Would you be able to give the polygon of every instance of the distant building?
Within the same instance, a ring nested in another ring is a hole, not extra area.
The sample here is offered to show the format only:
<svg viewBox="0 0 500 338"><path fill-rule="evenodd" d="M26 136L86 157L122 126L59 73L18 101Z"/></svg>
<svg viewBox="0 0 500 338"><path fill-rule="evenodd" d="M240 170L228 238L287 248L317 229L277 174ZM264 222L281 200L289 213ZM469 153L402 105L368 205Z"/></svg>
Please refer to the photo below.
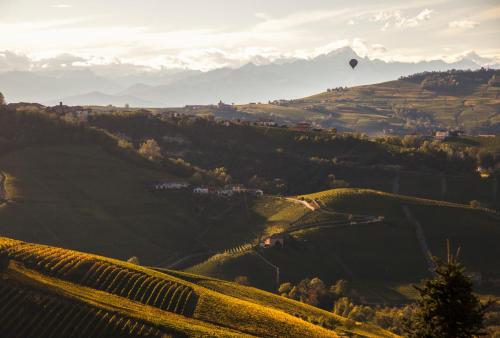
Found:
<svg viewBox="0 0 500 338"><path fill-rule="evenodd" d="M264 194L263 190L257 189L251 189L250 192L252 194L259 197L264 195Z"/></svg>
<svg viewBox="0 0 500 338"><path fill-rule="evenodd" d="M311 124L307 122L301 122L296 124L295 128L302 131L310 131L311 129Z"/></svg>
<svg viewBox="0 0 500 338"><path fill-rule="evenodd" d="M449 138L450 136L450 132L448 131L437 131L435 134L435 139L443 141Z"/></svg>
<svg viewBox="0 0 500 338"><path fill-rule="evenodd" d="M218 122L220 123L218 124L220 124L225 127L230 127L233 123L230 121L226 120L222 120Z"/></svg>
<svg viewBox="0 0 500 338"><path fill-rule="evenodd" d="M491 169L484 168L480 166L475 170L479 173L479 174L481 178L489 178L493 172Z"/></svg>
<svg viewBox="0 0 500 338"><path fill-rule="evenodd" d="M209 190L208 188L200 187L196 187L198 188L194 188L193 191L194 194L200 194L202 195L209 194Z"/></svg>
<svg viewBox="0 0 500 338"><path fill-rule="evenodd" d="M247 194L252 195L258 197L263 196L263 191L259 189L250 189L246 188L242 185L227 185L223 188L203 187L198 187L192 190L194 194L205 195L212 195L222 197L231 197L236 194Z"/></svg>
<svg viewBox="0 0 500 338"><path fill-rule="evenodd" d="M270 236L265 239L262 246L266 248L277 247L283 248L285 243L285 235L284 233L280 233L278 234L274 234Z"/></svg>
<svg viewBox="0 0 500 338"><path fill-rule="evenodd" d="M185 182L162 182L155 184L153 187L154 190L174 190L183 189L189 187L189 184Z"/></svg>
<svg viewBox="0 0 500 338"><path fill-rule="evenodd" d="M185 105L185 107L186 109L195 110L210 108L215 108L215 106L213 105Z"/></svg>
<svg viewBox="0 0 500 338"><path fill-rule="evenodd" d="M275 121L271 120L260 120L256 122L255 121L255 125L263 126L268 127L277 127L278 125Z"/></svg>
<svg viewBox="0 0 500 338"><path fill-rule="evenodd" d="M181 115L181 113L174 111L164 111L159 113L160 117L167 119L172 118L180 117Z"/></svg>
<svg viewBox="0 0 500 338"><path fill-rule="evenodd" d="M219 110L226 111L233 111L236 109L232 106L234 105L225 104L224 102L220 101L219 102L217 106Z"/></svg>

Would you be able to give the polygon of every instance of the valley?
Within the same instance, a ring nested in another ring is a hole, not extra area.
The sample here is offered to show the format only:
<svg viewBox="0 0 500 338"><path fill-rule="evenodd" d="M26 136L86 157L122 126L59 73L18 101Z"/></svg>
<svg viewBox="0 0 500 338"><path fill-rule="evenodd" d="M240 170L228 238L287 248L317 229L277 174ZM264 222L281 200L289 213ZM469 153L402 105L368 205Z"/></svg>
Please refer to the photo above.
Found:
<svg viewBox="0 0 500 338"><path fill-rule="evenodd" d="M406 119L388 108L403 105L413 106L417 117L425 109L433 110L431 129L451 119L449 104L460 102L460 95L429 94L411 79L320 94L290 103L236 106L235 110L259 117L265 109L279 124L266 125L210 115L130 109L109 111L109 107L48 107L26 104L0 106L0 198L7 201L0 208L0 262L2 280L0 296L14 306L3 318L9 334L28 320L23 309L33 307L36 322L48 335L57 331L73 332L80 329L86 334L118 332L120 336L333 336L392 337L401 332L382 321L370 322L348 314L340 315L332 310L351 300L360 306L404 311L415 302L416 292L411 286L433 276L434 256L445 257L447 241L460 250L460 256L479 296L500 296L497 241L500 237L500 201L497 196L500 141L497 136L459 135L440 140L421 134L371 136L328 128L281 127L281 118L302 121L311 104L331 105L342 120L351 109L358 119L365 117L364 105L380 111L368 118L392 120ZM470 87L466 103L475 111L487 110L486 118L495 126L498 104L495 91L483 84ZM321 301L294 296L292 290L319 282L326 290ZM336 286L347 283L347 289L332 296ZM325 119L325 112L314 112L308 118ZM50 310L51 317L37 310L40 305ZM438 109L440 97L449 103Z"/></svg>

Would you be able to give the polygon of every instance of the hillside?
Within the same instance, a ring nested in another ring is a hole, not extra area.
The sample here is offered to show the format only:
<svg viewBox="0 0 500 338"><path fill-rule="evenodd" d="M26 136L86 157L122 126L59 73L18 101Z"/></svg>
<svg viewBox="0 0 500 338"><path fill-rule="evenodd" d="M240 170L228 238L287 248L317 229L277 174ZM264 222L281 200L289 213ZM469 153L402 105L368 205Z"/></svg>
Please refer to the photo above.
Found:
<svg viewBox="0 0 500 338"><path fill-rule="evenodd" d="M216 251L245 242L263 221L263 217L251 211L245 211L245 201L220 199L212 200L196 199L190 191L151 192L151 184L158 182L179 181L176 177L159 170L142 167L111 155L95 145L67 145L30 148L14 151L0 158L0 169L7 175L6 188L8 203L0 208L0 230L3 235L25 240L77 249L123 259L138 255L143 262L154 265L167 265L193 252L206 251Z"/></svg>
<svg viewBox="0 0 500 338"><path fill-rule="evenodd" d="M458 71L409 76L396 81L345 88L333 88L323 93L301 99L290 100L279 103L237 106L239 111L266 116L272 116L276 119L283 121L289 120L293 121L308 120L326 127L333 127L342 130L380 134L385 130L391 133L407 134L415 131L428 132L441 128L460 128L468 132L499 133L500 117L498 109L500 102L500 89L496 81L490 81L494 76L499 77L499 71L491 70L466 73L471 75L452 83L461 83L446 90L431 85L435 78L450 81L449 74L463 74Z"/></svg>
<svg viewBox="0 0 500 338"><path fill-rule="evenodd" d="M302 212L302 216L288 212L288 221L281 219L279 228L270 225L271 232L287 232L294 237L282 248L226 251L188 269L189 272L231 280L240 275L247 276L252 285L269 290L276 290L275 271L259 255L280 268L280 282L295 282L305 278L319 277L329 285L339 279L346 279L356 284L356 289L370 302L404 302L407 296L404 285L416 282L429 275L429 264L418 231L422 233L425 244L432 254L442 256L444 252L446 239L450 239L454 245L462 248L461 258L471 271L480 272L485 279L496 280L500 274L496 261L484 257L497 257L500 252L495 244L500 237L499 216L492 212L473 209L464 205L384 193L379 191L359 189L336 189L300 197L322 208Z"/></svg>
<svg viewBox="0 0 500 338"><path fill-rule="evenodd" d="M112 114L98 113L89 118L89 124L127 138L137 149L145 139L153 139L157 141L166 157L182 160L192 166L212 171L221 167L232 181L263 189L266 193L291 195L308 193L328 189L342 183L354 187L367 188L429 198L447 200L466 204L475 199L491 204L495 203L493 195L494 179L481 179L476 171L477 166L494 167L498 157L498 137L485 140L481 138L459 139L442 142L410 137L411 142L398 138L385 138L369 139L363 136L330 131L303 131L293 128L263 127L234 122L227 124L205 118L191 116L167 117L140 112L117 112ZM492 157L483 164L481 158Z"/></svg>
<svg viewBox="0 0 500 338"><path fill-rule="evenodd" d="M404 146L378 142L346 135L240 125L225 126L207 119L188 117L166 119L145 113L96 114L90 117L89 125L69 123L50 114L0 108L0 171L6 175L6 197L8 202L0 208L1 233L18 239L71 248L122 259L137 255L145 265L188 267L218 252L249 244L302 216L307 208L273 196L277 194L300 194L327 189L332 186L348 186L398 192L406 195L447 200L467 204L475 198L486 205L493 200L494 179L481 179L474 171L474 158L451 157L443 151L425 153ZM193 186L202 185L222 186L228 182L263 189L268 196L261 198L197 198L190 189L178 191L154 192L150 189L155 182L190 181ZM148 161L136 151L146 139L157 139L164 159L156 162ZM477 145L493 153L499 148L496 139L489 139ZM464 140L458 147L470 147L473 141ZM443 193L443 180L447 187Z"/></svg>
<svg viewBox="0 0 500 338"><path fill-rule="evenodd" d="M362 337L395 337L395 335L374 326L358 323L349 328L345 324L347 319L307 305L251 288L211 279L167 271L159 272L121 261L74 251L22 242L0 237L0 295L2 300L0 320L0 335L5 336L38 336L43 337L64 332L64 336L175 337L204 337L208 336L227 337L274 337L278 336L297 337L335 337L348 333L354 333Z"/></svg>

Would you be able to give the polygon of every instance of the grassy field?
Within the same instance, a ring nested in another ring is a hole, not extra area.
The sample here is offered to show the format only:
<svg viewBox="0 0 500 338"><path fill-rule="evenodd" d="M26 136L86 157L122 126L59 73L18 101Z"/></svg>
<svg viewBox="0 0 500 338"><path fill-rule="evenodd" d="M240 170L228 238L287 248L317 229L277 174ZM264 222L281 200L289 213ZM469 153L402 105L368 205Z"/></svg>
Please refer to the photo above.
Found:
<svg viewBox="0 0 500 338"><path fill-rule="evenodd" d="M410 283L414 283L429 275L428 267L417 240L415 224L406 217L403 206L408 206L414 217L422 226L427 243L432 253L442 257L448 237L454 246L461 246L464 262L470 271L481 272L484 277L488 276L494 279L500 275L500 271L493 257L500 255L500 251L494 243L500 239L499 217L490 212L474 209L461 204L390 194L377 191L360 189L335 189L306 196L302 198L321 200L328 210L357 215L384 216L384 222L326 228L320 227L292 232L296 240L282 249L260 249L260 254L280 268L280 281L296 282L304 278L320 277L327 285L341 278L352 281L368 302L402 302L408 299L407 292L401 291ZM222 255L186 270L195 273L230 280L240 275L246 275L253 285L269 290L276 290L276 271L251 251L246 251ZM329 217L340 217L326 213L320 209L303 217L301 221L307 223L313 220L325 221Z"/></svg>
<svg viewBox="0 0 500 338"><path fill-rule="evenodd" d="M345 327L346 319L315 308L255 289L192 275L166 271L160 272L121 261L74 251L0 238L0 256L2 260L2 281L0 285L0 294L3 300L0 318L0 334L7 336L17 333L16 328L27 330L40 328L49 334L62 331L70 333L128 336L180 336L199 337L203 336L316 337L333 337L350 332L365 337L394 337L390 333L374 326L358 323L350 328Z"/></svg>
<svg viewBox="0 0 500 338"><path fill-rule="evenodd" d="M148 190L148 185L158 180L171 180L171 177L163 173L142 169L112 157L96 147L67 147L27 148L0 158L0 167L10 178L7 183L7 189L10 201L0 212L1 224L0 232L4 235L27 240L35 240L48 244L59 245L92 252L105 253L114 257L126 258L139 253L147 260L165 256L179 250L178 239L183 238L187 242L192 233L197 230L195 222L189 218L189 213L179 210L179 205L172 205L154 197ZM176 233L177 238L168 235L172 232Z"/></svg>
<svg viewBox="0 0 500 338"><path fill-rule="evenodd" d="M123 259L138 255L142 262L156 265L173 261L201 248L217 251L239 245L251 238L257 237L265 220L265 211L254 211L253 200L197 199L188 191L153 193L149 187L153 182L177 180L164 172L141 168L112 156L97 147L89 146L57 146L25 149L13 152L0 158L0 169L7 174L6 188L9 202L0 207L0 235L96 253Z"/></svg>

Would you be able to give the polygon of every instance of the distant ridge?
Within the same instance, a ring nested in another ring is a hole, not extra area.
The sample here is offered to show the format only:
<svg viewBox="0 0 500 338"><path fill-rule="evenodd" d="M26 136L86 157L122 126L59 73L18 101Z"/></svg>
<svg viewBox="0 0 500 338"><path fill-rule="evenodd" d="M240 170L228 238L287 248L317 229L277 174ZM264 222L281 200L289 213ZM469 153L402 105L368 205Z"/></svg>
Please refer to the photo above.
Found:
<svg viewBox="0 0 500 338"><path fill-rule="evenodd" d="M239 68L221 68L206 72L195 71L186 69L149 71L139 70L132 74L109 70L104 72L91 68L72 68L49 71L43 70L7 72L0 73L0 88L9 102L25 101L34 102L52 102L63 99L80 104L88 105L122 103L127 99L142 107L155 106L183 106L189 104L211 104L219 101L243 103L296 98L311 95L332 87L370 84L397 79L402 76L425 71L440 71L452 69L476 69L487 63L491 67L495 67L491 60L482 57L472 52L465 55L458 61L451 63L439 60L415 62L388 62L359 56L351 47L344 47L310 59L285 58L270 62L249 63ZM352 57L361 61L354 72L349 66L348 62Z"/></svg>

